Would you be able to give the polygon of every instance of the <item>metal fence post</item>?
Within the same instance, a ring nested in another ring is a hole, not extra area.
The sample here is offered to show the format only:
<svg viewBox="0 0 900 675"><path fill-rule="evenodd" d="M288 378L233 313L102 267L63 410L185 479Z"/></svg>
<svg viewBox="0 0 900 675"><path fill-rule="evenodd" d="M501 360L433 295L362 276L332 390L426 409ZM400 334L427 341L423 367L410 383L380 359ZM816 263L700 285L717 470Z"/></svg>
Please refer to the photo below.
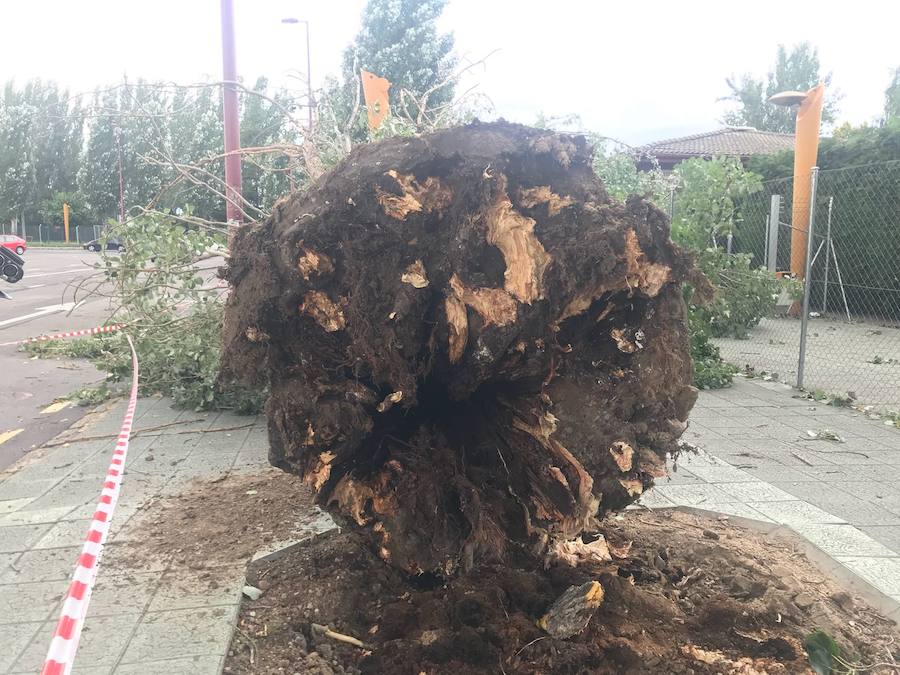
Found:
<svg viewBox="0 0 900 675"><path fill-rule="evenodd" d="M804 382L806 349L809 315L809 308L812 283L811 274L817 191L819 167L813 167L811 173L811 182L807 239L807 246L804 279L801 324L797 378L797 387L802 389Z"/></svg>
<svg viewBox="0 0 900 675"><path fill-rule="evenodd" d="M829 196L828 207L825 246L825 261L823 294L822 313L826 314L828 310L827 306L828 292L830 259L831 255L831 228L833 205L834 198Z"/></svg>
<svg viewBox="0 0 900 675"><path fill-rule="evenodd" d="M778 232L780 220L780 214L781 196L776 194L771 196L770 211L768 225L766 258L767 262L768 270L773 273L777 271L777 262Z"/></svg>

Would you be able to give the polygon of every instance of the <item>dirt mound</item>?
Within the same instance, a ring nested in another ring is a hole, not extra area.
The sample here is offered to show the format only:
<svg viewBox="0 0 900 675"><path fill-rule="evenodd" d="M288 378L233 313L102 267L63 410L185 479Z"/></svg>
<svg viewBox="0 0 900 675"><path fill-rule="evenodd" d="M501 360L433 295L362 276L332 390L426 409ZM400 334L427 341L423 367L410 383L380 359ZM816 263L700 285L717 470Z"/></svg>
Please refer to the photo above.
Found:
<svg viewBox="0 0 900 675"><path fill-rule="evenodd" d="M268 221L239 230L225 275L233 286L226 309L224 375L267 384L271 463L301 476L317 492L317 501L342 520L361 529L381 558L409 572L450 574L472 564L544 555L553 541L573 538L598 517L629 504L664 473L665 452L673 452L695 398L680 286L690 269L689 259L670 242L667 217L645 200L612 201L591 167L591 150L584 139L505 123L471 125L417 138L398 138L360 148L307 191L282 200Z"/></svg>
<svg viewBox="0 0 900 675"><path fill-rule="evenodd" d="M868 672L897 672L900 650L896 625L844 591L786 541L768 538L725 521L674 512L628 513L603 528L608 543L623 556L597 577L572 568L533 569L478 565L471 573L447 582L425 577L411 578L381 563L355 533L325 535L284 559L254 565L247 577L266 591L258 601L245 601L225 672L266 674L302 670L298 664L315 663L321 673L439 674L494 673L561 673L638 674L679 673L786 674L811 673L802 641L816 629L826 630L843 647L845 659L858 665L883 664ZM585 632L565 641L552 638L535 623L567 587L598 577L607 594ZM363 649L324 636L312 624L324 625L365 642Z"/></svg>

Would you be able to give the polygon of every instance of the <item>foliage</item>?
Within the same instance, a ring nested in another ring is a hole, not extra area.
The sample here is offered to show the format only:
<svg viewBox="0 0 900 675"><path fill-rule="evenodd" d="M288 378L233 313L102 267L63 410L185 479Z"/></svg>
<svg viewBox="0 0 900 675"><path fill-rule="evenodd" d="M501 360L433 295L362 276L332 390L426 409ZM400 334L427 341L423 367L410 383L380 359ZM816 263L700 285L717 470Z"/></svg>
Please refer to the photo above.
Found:
<svg viewBox="0 0 900 675"><path fill-rule="evenodd" d="M71 228L91 225L86 204L82 194L78 192L57 192L42 202L39 213L43 223L49 225L64 226L63 204L69 204L69 223Z"/></svg>
<svg viewBox="0 0 900 675"><path fill-rule="evenodd" d="M711 342L709 333L705 324L692 313L690 323L690 348L694 369L694 384L700 389L719 389L729 386L733 381L733 377L739 369L722 361L718 347Z"/></svg>
<svg viewBox="0 0 900 675"><path fill-rule="evenodd" d="M891 82L885 91L884 118L884 122L900 118L900 65L894 69Z"/></svg>
<svg viewBox="0 0 900 675"><path fill-rule="evenodd" d="M648 199L664 210L669 210L671 194L674 189L674 182L671 177L663 173L653 158L654 166L649 170L638 170L637 163L641 154L635 149L615 141L597 136L591 136L595 148L594 169L603 181L610 195L615 198L624 201L631 195L639 195Z"/></svg>
<svg viewBox="0 0 900 675"><path fill-rule="evenodd" d="M672 222L672 237L679 245L701 251L707 247L719 248L722 238L733 233L740 223L739 203L741 199L760 190L761 182L757 175L744 169L737 158L718 157L710 160L695 158L680 163L674 171L679 186L675 200L675 216Z"/></svg>
<svg viewBox="0 0 900 675"><path fill-rule="evenodd" d="M116 287L118 300L123 304L118 319L130 325L141 365L141 386L144 393L159 393L171 396L177 404L198 409L233 408L243 411L257 410L261 402L261 393L237 387L221 388L217 385L220 352L219 347L224 297L216 279L217 259L224 251L224 240L217 232L187 228L162 216L146 216L119 226L113 232L125 243L125 254L104 256L103 264L106 275ZM107 367L116 377L125 378L131 373L127 350L121 349Z"/></svg>
<svg viewBox="0 0 900 675"><path fill-rule="evenodd" d="M765 268L751 268L751 256L744 254L730 255L720 250L708 249L699 253L698 262L701 269L716 289L715 297L711 304L691 306L692 317L706 326L713 337L730 337L743 338L747 336L747 330L757 325L761 319L772 314L781 288L778 280Z"/></svg>
<svg viewBox="0 0 900 675"><path fill-rule="evenodd" d="M829 634L821 630L816 630L805 639L804 646L808 656L810 664L817 675L831 675L836 669L840 662L841 650L839 646Z"/></svg>
<svg viewBox="0 0 900 675"><path fill-rule="evenodd" d="M822 82L828 88L831 82L831 73L821 75L818 50L806 41L793 46L789 52L784 45L778 45L775 68L767 74L765 81L746 73L739 78L730 77L725 81L731 93L723 99L737 103L738 107L724 115L724 123L735 126L751 126L761 130L788 133L793 133L795 128L794 111L788 108L767 103L769 97L782 91L791 90L805 91ZM826 96L822 113L822 122L827 125L835 121L837 114L837 97L831 94Z"/></svg>
<svg viewBox="0 0 900 675"><path fill-rule="evenodd" d="M99 266L116 290L116 297L121 306L116 315L116 320L127 324L138 354L141 369L140 390L143 395L160 394L170 396L177 405L199 409L233 409L242 413L257 413L264 399L263 393L238 386L220 387L217 383L220 353L219 348L224 299L214 273L224 249L222 237L217 233L187 228L161 216L146 216L115 227L112 233L124 241L125 253L104 255ZM111 333L68 342L43 342L26 345L27 352L43 357L64 356L89 358L109 373L108 382L129 381L131 376L130 352L123 333ZM81 398L101 395L82 392Z"/></svg>
<svg viewBox="0 0 900 675"><path fill-rule="evenodd" d="M74 190L83 136L83 112L79 104L71 101L67 91L59 89L55 83L32 79L20 88L11 81L5 84L0 102L0 221L16 222L20 228L27 224L37 223L42 204L58 192Z"/></svg>
<svg viewBox="0 0 900 675"><path fill-rule="evenodd" d="M365 69L392 82L390 93L392 106L398 106L400 91L405 89L419 96L448 78L456 65L456 59L451 55L455 41L451 33L438 33L437 22L447 4L447 0L369 0L362 14L362 26L353 43L344 51L342 72L345 87L358 87L358 69ZM452 86L446 86L435 92L429 102L432 107L452 101L454 92Z"/></svg>

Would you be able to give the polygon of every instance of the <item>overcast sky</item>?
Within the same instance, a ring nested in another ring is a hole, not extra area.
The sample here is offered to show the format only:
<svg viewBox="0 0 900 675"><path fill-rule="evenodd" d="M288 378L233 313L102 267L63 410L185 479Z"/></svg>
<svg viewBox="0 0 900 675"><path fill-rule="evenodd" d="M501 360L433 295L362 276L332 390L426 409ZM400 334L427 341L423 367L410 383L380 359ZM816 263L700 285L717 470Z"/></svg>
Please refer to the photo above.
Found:
<svg viewBox="0 0 900 675"><path fill-rule="evenodd" d="M455 34L458 54L473 61L499 49L474 76L500 117L532 123L540 110L549 115L579 113L585 127L633 144L717 128L727 105L716 100L727 93L725 77L745 72L763 76L773 63L777 44L809 40L818 46L824 70L834 72L833 86L843 94L839 122L863 123L879 117L892 68L900 64L900 44L895 31L900 22L900 2L755 2L742 5L718 2L645 2L451 0L441 23ZM38 0L0 2L0 80L40 77L57 80L76 92L128 78L164 79L184 83L221 78L219 0ZM303 25L281 25L280 18L291 16L310 20L314 82L339 69L341 51L356 33L365 0L236 0L238 70L248 82L260 74L284 82L292 70L306 68Z"/></svg>

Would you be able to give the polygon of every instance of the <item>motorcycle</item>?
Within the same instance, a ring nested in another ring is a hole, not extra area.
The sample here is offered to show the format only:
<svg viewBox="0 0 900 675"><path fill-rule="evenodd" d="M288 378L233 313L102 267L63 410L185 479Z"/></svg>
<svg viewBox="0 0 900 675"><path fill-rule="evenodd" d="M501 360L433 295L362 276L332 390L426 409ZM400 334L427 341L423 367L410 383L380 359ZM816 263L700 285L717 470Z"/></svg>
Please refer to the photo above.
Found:
<svg viewBox="0 0 900 675"><path fill-rule="evenodd" d="M20 256L4 247L0 247L0 278L8 283L15 284L23 278L25 261ZM12 298L0 289L0 298L5 299L10 299Z"/></svg>

